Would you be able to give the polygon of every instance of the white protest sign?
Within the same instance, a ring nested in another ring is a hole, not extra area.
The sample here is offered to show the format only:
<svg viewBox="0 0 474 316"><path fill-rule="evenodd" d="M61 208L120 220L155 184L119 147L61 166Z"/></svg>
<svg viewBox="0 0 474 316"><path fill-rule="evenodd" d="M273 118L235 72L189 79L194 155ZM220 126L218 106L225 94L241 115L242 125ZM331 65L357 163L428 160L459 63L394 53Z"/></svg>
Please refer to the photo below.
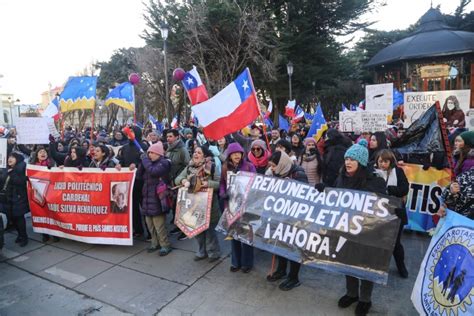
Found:
<svg viewBox="0 0 474 316"><path fill-rule="evenodd" d="M368 111L386 111L387 114L392 114L393 110L393 83L384 84L368 85L367 84L365 93L366 107L365 109Z"/></svg>
<svg viewBox="0 0 474 316"><path fill-rule="evenodd" d="M6 168L7 166L7 139L3 138L0 138L0 168Z"/></svg>
<svg viewBox="0 0 474 316"><path fill-rule="evenodd" d="M405 127L409 126L437 101L439 101L447 127L465 127L465 115L469 109L470 101L470 90L447 90L445 91L411 92L406 92L404 95L404 123Z"/></svg>
<svg viewBox="0 0 474 316"><path fill-rule="evenodd" d="M52 121L48 121L48 125L49 133L57 140L61 138L61 136L56 127L54 123L54 121L50 120Z"/></svg>
<svg viewBox="0 0 474 316"><path fill-rule="evenodd" d="M49 137L50 131L48 126L48 122L52 121L52 118L42 117L19 117L16 128L17 132L17 144L49 144Z"/></svg>
<svg viewBox="0 0 474 316"><path fill-rule="evenodd" d="M363 132L370 132L385 131L387 128L387 113L384 111L340 111L339 114L339 128L341 132L354 132L359 134Z"/></svg>

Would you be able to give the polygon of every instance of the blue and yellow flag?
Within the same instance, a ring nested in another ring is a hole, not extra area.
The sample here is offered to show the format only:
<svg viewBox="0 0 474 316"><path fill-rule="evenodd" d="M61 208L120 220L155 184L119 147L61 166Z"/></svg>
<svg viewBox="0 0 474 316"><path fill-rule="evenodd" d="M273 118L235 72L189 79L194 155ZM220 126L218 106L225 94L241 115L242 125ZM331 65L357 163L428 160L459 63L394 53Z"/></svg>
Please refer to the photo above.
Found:
<svg viewBox="0 0 474 316"><path fill-rule="evenodd" d="M134 89L133 85L129 82L124 82L110 91L105 100L105 105L108 106L113 103L127 110L131 111L135 111L135 106Z"/></svg>
<svg viewBox="0 0 474 316"><path fill-rule="evenodd" d="M322 135L328 128L326 120L325 120L321 105L319 104L317 108L309 131L307 135L309 137L314 137L318 142Z"/></svg>
<svg viewBox="0 0 474 316"><path fill-rule="evenodd" d="M61 112L66 112L74 110L83 109L94 109L95 105L96 94L97 76L82 76L80 77L69 77L68 81L65 86L64 89L59 98L59 103Z"/></svg>

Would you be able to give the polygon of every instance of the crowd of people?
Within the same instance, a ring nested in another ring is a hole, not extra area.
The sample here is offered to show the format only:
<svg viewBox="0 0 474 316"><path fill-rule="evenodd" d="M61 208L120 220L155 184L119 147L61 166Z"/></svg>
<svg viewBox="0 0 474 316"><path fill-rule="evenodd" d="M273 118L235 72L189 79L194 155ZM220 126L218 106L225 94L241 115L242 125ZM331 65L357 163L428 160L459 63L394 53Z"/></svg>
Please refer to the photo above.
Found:
<svg viewBox="0 0 474 316"><path fill-rule="evenodd" d="M403 227L407 222L407 214L403 202L409 191L409 183L401 166L405 163L414 162L421 163L426 167L432 165L439 168L448 166L446 156L438 164L433 154L418 161L411 160L420 158L400 154L390 146L403 135L403 128L396 125L385 132L365 133L358 135L343 134L333 127L325 132L319 141L306 135L308 128L303 125L294 125L289 132L275 128L265 133L261 125L254 125L217 140L208 140L196 126L191 123L178 129L166 129L161 133L151 128L140 129L136 126L131 127L140 148L118 128L110 134L99 128L95 130L76 131L70 127L66 128L61 139L50 138L49 145L17 145L15 129L2 130L7 140L8 167L0 173L0 201L10 227L18 232L17 242L22 248L28 244L25 215L29 211L25 170L27 164L49 167L101 168L122 168L137 169L133 192L133 237L150 240L147 252L167 256L173 249L169 237L172 233L178 235L177 242L187 238L178 227L172 227L177 199L165 208L156 189L163 186L168 188L182 186L192 190L203 188L213 188L211 216L209 229L196 236L196 249L195 261L207 260L212 263L221 257L220 247L215 228L228 201L227 173L245 171L304 182L321 191L326 187L361 190L389 195L399 198L401 202L396 214L400 219L400 227L393 253L400 277L407 278L409 273L404 263L404 250L401 241ZM455 164L454 168L455 178L442 194L442 205L438 212L438 216L445 216L447 207L474 220L474 131L465 131L458 129L452 133L452 142ZM346 275L346 293L339 300L338 307L345 308L357 302L356 315L367 315L372 303L373 282ZM299 275L300 263L277 256L278 266L267 277L268 282L281 281L278 288L287 291L300 285ZM255 264L253 247L232 239L230 272L250 272ZM43 242L49 241L50 236L43 235ZM53 237L57 243L59 238Z"/></svg>

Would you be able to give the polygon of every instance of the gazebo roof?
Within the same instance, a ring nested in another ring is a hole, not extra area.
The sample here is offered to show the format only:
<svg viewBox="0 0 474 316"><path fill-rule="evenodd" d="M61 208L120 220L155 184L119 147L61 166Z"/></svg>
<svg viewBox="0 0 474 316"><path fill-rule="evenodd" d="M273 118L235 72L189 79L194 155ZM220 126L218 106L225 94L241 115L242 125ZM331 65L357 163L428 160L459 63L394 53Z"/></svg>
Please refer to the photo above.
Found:
<svg viewBox="0 0 474 316"><path fill-rule="evenodd" d="M430 8L420 19L418 28L410 36L398 41L379 51L366 65L366 67L372 67L396 62L400 61L427 57L442 56L474 52L474 32L459 31L446 25L444 21L444 17L438 9Z"/></svg>

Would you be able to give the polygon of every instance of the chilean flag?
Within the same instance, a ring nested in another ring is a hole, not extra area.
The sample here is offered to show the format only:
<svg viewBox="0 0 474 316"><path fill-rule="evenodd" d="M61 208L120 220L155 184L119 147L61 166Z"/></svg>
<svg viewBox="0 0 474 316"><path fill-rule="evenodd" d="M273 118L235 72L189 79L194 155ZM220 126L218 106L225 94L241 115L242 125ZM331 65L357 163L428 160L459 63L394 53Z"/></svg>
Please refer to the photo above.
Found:
<svg viewBox="0 0 474 316"><path fill-rule="evenodd" d="M288 117L293 118L295 116L295 112L296 102L295 100L290 100L292 101L288 101L288 103L286 107L285 108L285 115Z"/></svg>
<svg viewBox="0 0 474 316"><path fill-rule="evenodd" d="M50 117L54 119L54 121L58 120L60 116L59 107L59 102L58 97L55 97L51 102L46 108L43 112L42 115L44 117Z"/></svg>
<svg viewBox="0 0 474 316"><path fill-rule="evenodd" d="M206 88L203 84L195 66L190 70L191 71L186 72L182 81L184 87L187 92L189 98L191 102L191 105L195 105L202 102L208 100L208 96Z"/></svg>
<svg viewBox="0 0 474 316"><path fill-rule="evenodd" d="M198 119L200 124L203 128L204 135L209 138L215 140L219 139L248 125L256 119L260 114L260 110L258 104L254 87L249 69L247 67L234 81L210 99L197 105L193 106L192 111Z"/></svg>
<svg viewBox="0 0 474 316"><path fill-rule="evenodd" d="M292 120L292 124L298 123L303 118L305 113L301 107L300 106L296 106L296 108L293 119Z"/></svg>

